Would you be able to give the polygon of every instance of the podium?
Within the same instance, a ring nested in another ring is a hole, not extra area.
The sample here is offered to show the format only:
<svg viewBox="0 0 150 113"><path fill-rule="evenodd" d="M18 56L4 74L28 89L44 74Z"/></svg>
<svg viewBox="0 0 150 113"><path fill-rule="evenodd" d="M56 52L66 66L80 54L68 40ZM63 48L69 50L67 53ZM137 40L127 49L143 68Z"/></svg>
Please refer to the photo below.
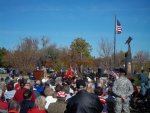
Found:
<svg viewBox="0 0 150 113"><path fill-rule="evenodd" d="M44 71L40 70L36 70L33 72L33 76L37 79L35 80L41 80L44 76Z"/></svg>

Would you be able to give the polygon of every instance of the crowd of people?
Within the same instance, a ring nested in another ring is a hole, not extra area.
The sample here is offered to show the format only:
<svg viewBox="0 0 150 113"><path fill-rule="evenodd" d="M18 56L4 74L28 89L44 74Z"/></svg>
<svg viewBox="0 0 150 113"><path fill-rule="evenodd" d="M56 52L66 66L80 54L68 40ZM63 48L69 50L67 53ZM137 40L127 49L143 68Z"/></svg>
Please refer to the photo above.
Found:
<svg viewBox="0 0 150 113"><path fill-rule="evenodd" d="M33 76L27 77L28 78L21 77L17 77L13 79L8 75L7 79L1 78L0 85L0 112L17 113L123 113L130 113L131 103L132 97L138 94L136 86L134 86L133 81L127 78L125 70L122 68L118 68L113 71L116 73L117 77L109 75L105 78L101 77L82 76L74 75L72 77L60 76L56 76L44 75L42 80L37 79ZM146 88L148 92L149 90L148 85L144 86L150 82L150 78L142 73L140 77L141 83L141 89L140 93L144 98L146 94ZM144 82L145 84L143 84L143 80Z"/></svg>

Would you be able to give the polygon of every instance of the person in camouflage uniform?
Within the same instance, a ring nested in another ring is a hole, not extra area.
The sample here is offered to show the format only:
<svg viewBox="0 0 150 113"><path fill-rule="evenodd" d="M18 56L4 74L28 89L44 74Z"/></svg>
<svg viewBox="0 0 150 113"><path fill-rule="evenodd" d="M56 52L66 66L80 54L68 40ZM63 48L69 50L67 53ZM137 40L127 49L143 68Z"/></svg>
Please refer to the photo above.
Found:
<svg viewBox="0 0 150 113"><path fill-rule="evenodd" d="M115 113L121 113L123 109L124 113L130 113L129 106L130 108L129 99L130 101L130 97L133 92L133 86L132 84L125 75L126 75L126 73L124 69L122 68L120 68L116 70L119 74L119 78L115 80L112 90L116 98L114 99L116 99L115 102Z"/></svg>

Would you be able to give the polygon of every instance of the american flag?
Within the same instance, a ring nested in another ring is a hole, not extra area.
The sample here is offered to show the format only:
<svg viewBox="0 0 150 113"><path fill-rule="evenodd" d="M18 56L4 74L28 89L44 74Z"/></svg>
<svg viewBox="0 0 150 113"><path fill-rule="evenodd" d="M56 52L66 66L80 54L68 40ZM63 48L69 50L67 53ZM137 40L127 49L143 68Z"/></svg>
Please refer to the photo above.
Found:
<svg viewBox="0 0 150 113"><path fill-rule="evenodd" d="M118 74L111 70L106 70L103 72L109 75L112 75L114 77L118 76Z"/></svg>
<svg viewBox="0 0 150 113"><path fill-rule="evenodd" d="M64 91L60 91L58 92L57 92L56 96L58 97L62 97L62 98L66 97L66 93Z"/></svg>
<svg viewBox="0 0 150 113"><path fill-rule="evenodd" d="M120 23L118 19L117 21L116 28L116 32L117 34L121 34L122 30L121 24Z"/></svg>

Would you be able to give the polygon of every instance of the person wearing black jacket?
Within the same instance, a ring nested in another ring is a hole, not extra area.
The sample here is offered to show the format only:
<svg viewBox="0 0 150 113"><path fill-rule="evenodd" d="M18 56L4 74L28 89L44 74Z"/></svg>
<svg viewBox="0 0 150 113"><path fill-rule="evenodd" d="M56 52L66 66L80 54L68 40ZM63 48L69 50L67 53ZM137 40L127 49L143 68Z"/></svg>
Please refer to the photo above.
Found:
<svg viewBox="0 0 150 113"><path fill-rule="evenodd" d="M102 109L103 109L103 105L102 104L99 100L98 96L93 93L90 93L86 91L86 84L84 80L81 79L76 81L76 86L78 90L78 93L74 96L70 98L67 102L66 111L65 109L64 113L101 113Z"/></svg>
<svg viewBox="0 0 150 113"><path fill-rule="evenodd" d="M20 113L27 113L29 109L33 108L34 107L34 103L32 100L31 102L32 92L30 89L26 89L23 93L23 97L24 99L20 104L21 108Z"/></svg>

